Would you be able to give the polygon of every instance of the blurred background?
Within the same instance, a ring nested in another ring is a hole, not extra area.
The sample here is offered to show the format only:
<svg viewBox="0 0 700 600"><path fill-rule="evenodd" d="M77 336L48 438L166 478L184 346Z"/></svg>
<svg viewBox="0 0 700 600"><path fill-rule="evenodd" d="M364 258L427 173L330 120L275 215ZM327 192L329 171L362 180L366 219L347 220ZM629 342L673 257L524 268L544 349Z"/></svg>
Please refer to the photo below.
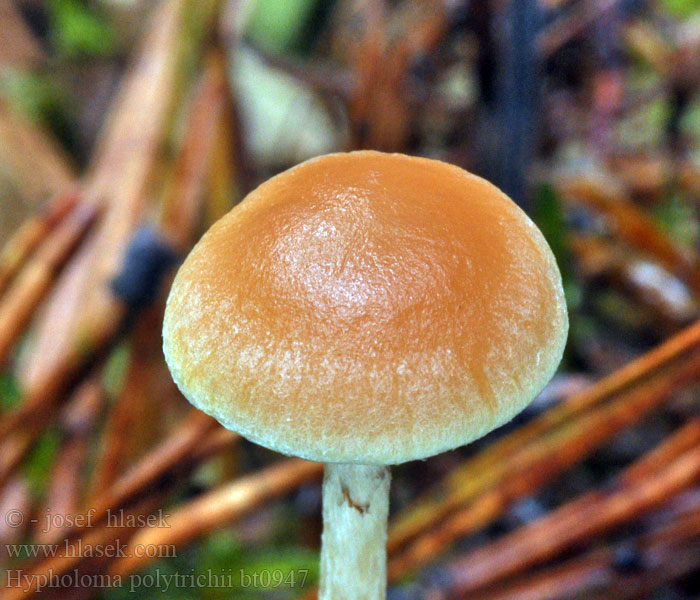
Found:
<svg viewBox="0 0 700 600"><path fill-rule="evenodd" d="M175 268L204 230L265 178L311 157L333 151L368 148L439 158L485 176L508 192L540 226L556 254L564 279L572 328L561 370L530 408L513 422L470 447L394 468L389 546L390 599L700 599L700 258L700 0L0 0L0 553L3 599L39 592L50 598L219 598L264 599L313 598L318 572L321 466L253 446L190 407L173 385L162 357L160 334L164 300Z"/></svg>

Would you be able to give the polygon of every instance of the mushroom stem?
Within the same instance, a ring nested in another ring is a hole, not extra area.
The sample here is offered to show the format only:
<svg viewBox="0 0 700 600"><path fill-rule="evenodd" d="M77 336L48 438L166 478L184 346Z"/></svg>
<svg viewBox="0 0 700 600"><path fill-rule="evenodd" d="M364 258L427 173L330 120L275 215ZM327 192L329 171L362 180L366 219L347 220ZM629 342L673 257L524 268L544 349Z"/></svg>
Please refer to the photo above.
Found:
<svg viewBox="0 0 700 600"><path fill-rule="evenodd" d="M321 555L320 600L383 600L386 595L386 549L390 478L389 468L383 466L327 463L325 467L323 487L323 530Z"/></svg>

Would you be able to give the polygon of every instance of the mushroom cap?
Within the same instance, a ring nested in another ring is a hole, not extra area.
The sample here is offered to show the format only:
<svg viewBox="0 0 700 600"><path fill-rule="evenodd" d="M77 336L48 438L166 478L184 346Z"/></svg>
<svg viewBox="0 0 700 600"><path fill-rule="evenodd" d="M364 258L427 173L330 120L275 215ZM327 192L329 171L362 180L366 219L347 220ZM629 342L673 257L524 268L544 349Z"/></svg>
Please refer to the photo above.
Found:
<svg viewBox="0 0 700 600"><path fill-rule="evenodd" d="M457 167L435 160L368 151L327 155L307 161L266 181L208 230L179 269L168 299L163 329L165 357L177 385L191 403L254 442L279 452L325 462L392 464L423 458L466 444L511 419L535 397L555 372L565 346L568 322L560 274L546 239L521 209L492 184Z"/></svg>

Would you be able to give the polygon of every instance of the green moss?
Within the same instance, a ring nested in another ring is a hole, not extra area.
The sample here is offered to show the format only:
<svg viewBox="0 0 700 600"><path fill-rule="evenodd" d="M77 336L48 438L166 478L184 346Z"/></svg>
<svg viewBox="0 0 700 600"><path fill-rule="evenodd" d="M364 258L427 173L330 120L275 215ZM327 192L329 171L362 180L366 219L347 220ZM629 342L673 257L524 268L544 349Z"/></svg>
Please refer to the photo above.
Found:
<svg viewBox="0 0 700 600"><path fill-rule="evenodd" d="M676 18L687 18L700 11L700 0L660 0L659 3L660 8Z"/></svg>
<svg viewBox="0 0 700 600"><path fill-rule="evenodd" d="M60 446L60 436L58 432L55 428L49 428L38 439L35 445L25 461L24 470L31 489L35 497L42 497L45 491L49 476L54 465L57 452Z"/></svg>
<svg viewBox="0 0 700 600"><path fill-rule="evenodd" d="M271 51L280 52L297 48L300 44L300 39L317 4L316 0L260 0L256 3L248 25L247 34L253 42Z"/></svg>
<svg viewBox="0 0 700 600"><path fill-rule="evenodd" d="M21 396L18 382L12 374L6 373L0 373L0 411L6 411L12 409L18 404Z"/></svg>
<svg viewBox="0 0 700 600"><path fill-rule="evenodd" d="M69 58L92 56L106 56L112 54L115 49L115 35L110 23L96 11L95 4L77 0L51 0L47 3L52 25L51 36L52 42L59 54Z"/></svg>
<svg viewBox="0 0 700 600"><path fill-rule="evenodd" d="M277 600L297 598L310 590L318 581L318 557L316 553L304 548L272 545L264 550L246 547L229 529L211 534L198 545L178 552L178 556L160 561L143 573L124 578L121 588L106 591L102 597L106 600L126 600L135 597L145 600L167 597L171 599L204 600L225 600L232 598L239 600L259 600L273 597ZM210 581L215 585L201 585Z"/></svg>

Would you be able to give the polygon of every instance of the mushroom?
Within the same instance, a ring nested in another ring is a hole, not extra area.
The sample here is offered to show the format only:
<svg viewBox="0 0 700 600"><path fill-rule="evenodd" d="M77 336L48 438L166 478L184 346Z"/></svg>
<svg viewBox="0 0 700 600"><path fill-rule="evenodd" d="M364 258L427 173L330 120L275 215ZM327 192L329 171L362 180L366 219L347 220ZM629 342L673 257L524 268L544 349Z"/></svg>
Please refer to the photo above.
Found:
<svg viewBox="0 0 700 600"><path fill-rule="evenodd" d="M559 365L567 335L568 322L560 274L544 237L522 210L492 184L457 167L435 160L368 151L324 155L303 163L264 182L204 235L178 271L168 300L164 323L164 352L175 382L191 403L250 440L278 452L325 463L320 595L323 600L385 598L386 584L386 531L389 499L390 465L428 457L467 444L511 419L539 393Z"/></svg>

